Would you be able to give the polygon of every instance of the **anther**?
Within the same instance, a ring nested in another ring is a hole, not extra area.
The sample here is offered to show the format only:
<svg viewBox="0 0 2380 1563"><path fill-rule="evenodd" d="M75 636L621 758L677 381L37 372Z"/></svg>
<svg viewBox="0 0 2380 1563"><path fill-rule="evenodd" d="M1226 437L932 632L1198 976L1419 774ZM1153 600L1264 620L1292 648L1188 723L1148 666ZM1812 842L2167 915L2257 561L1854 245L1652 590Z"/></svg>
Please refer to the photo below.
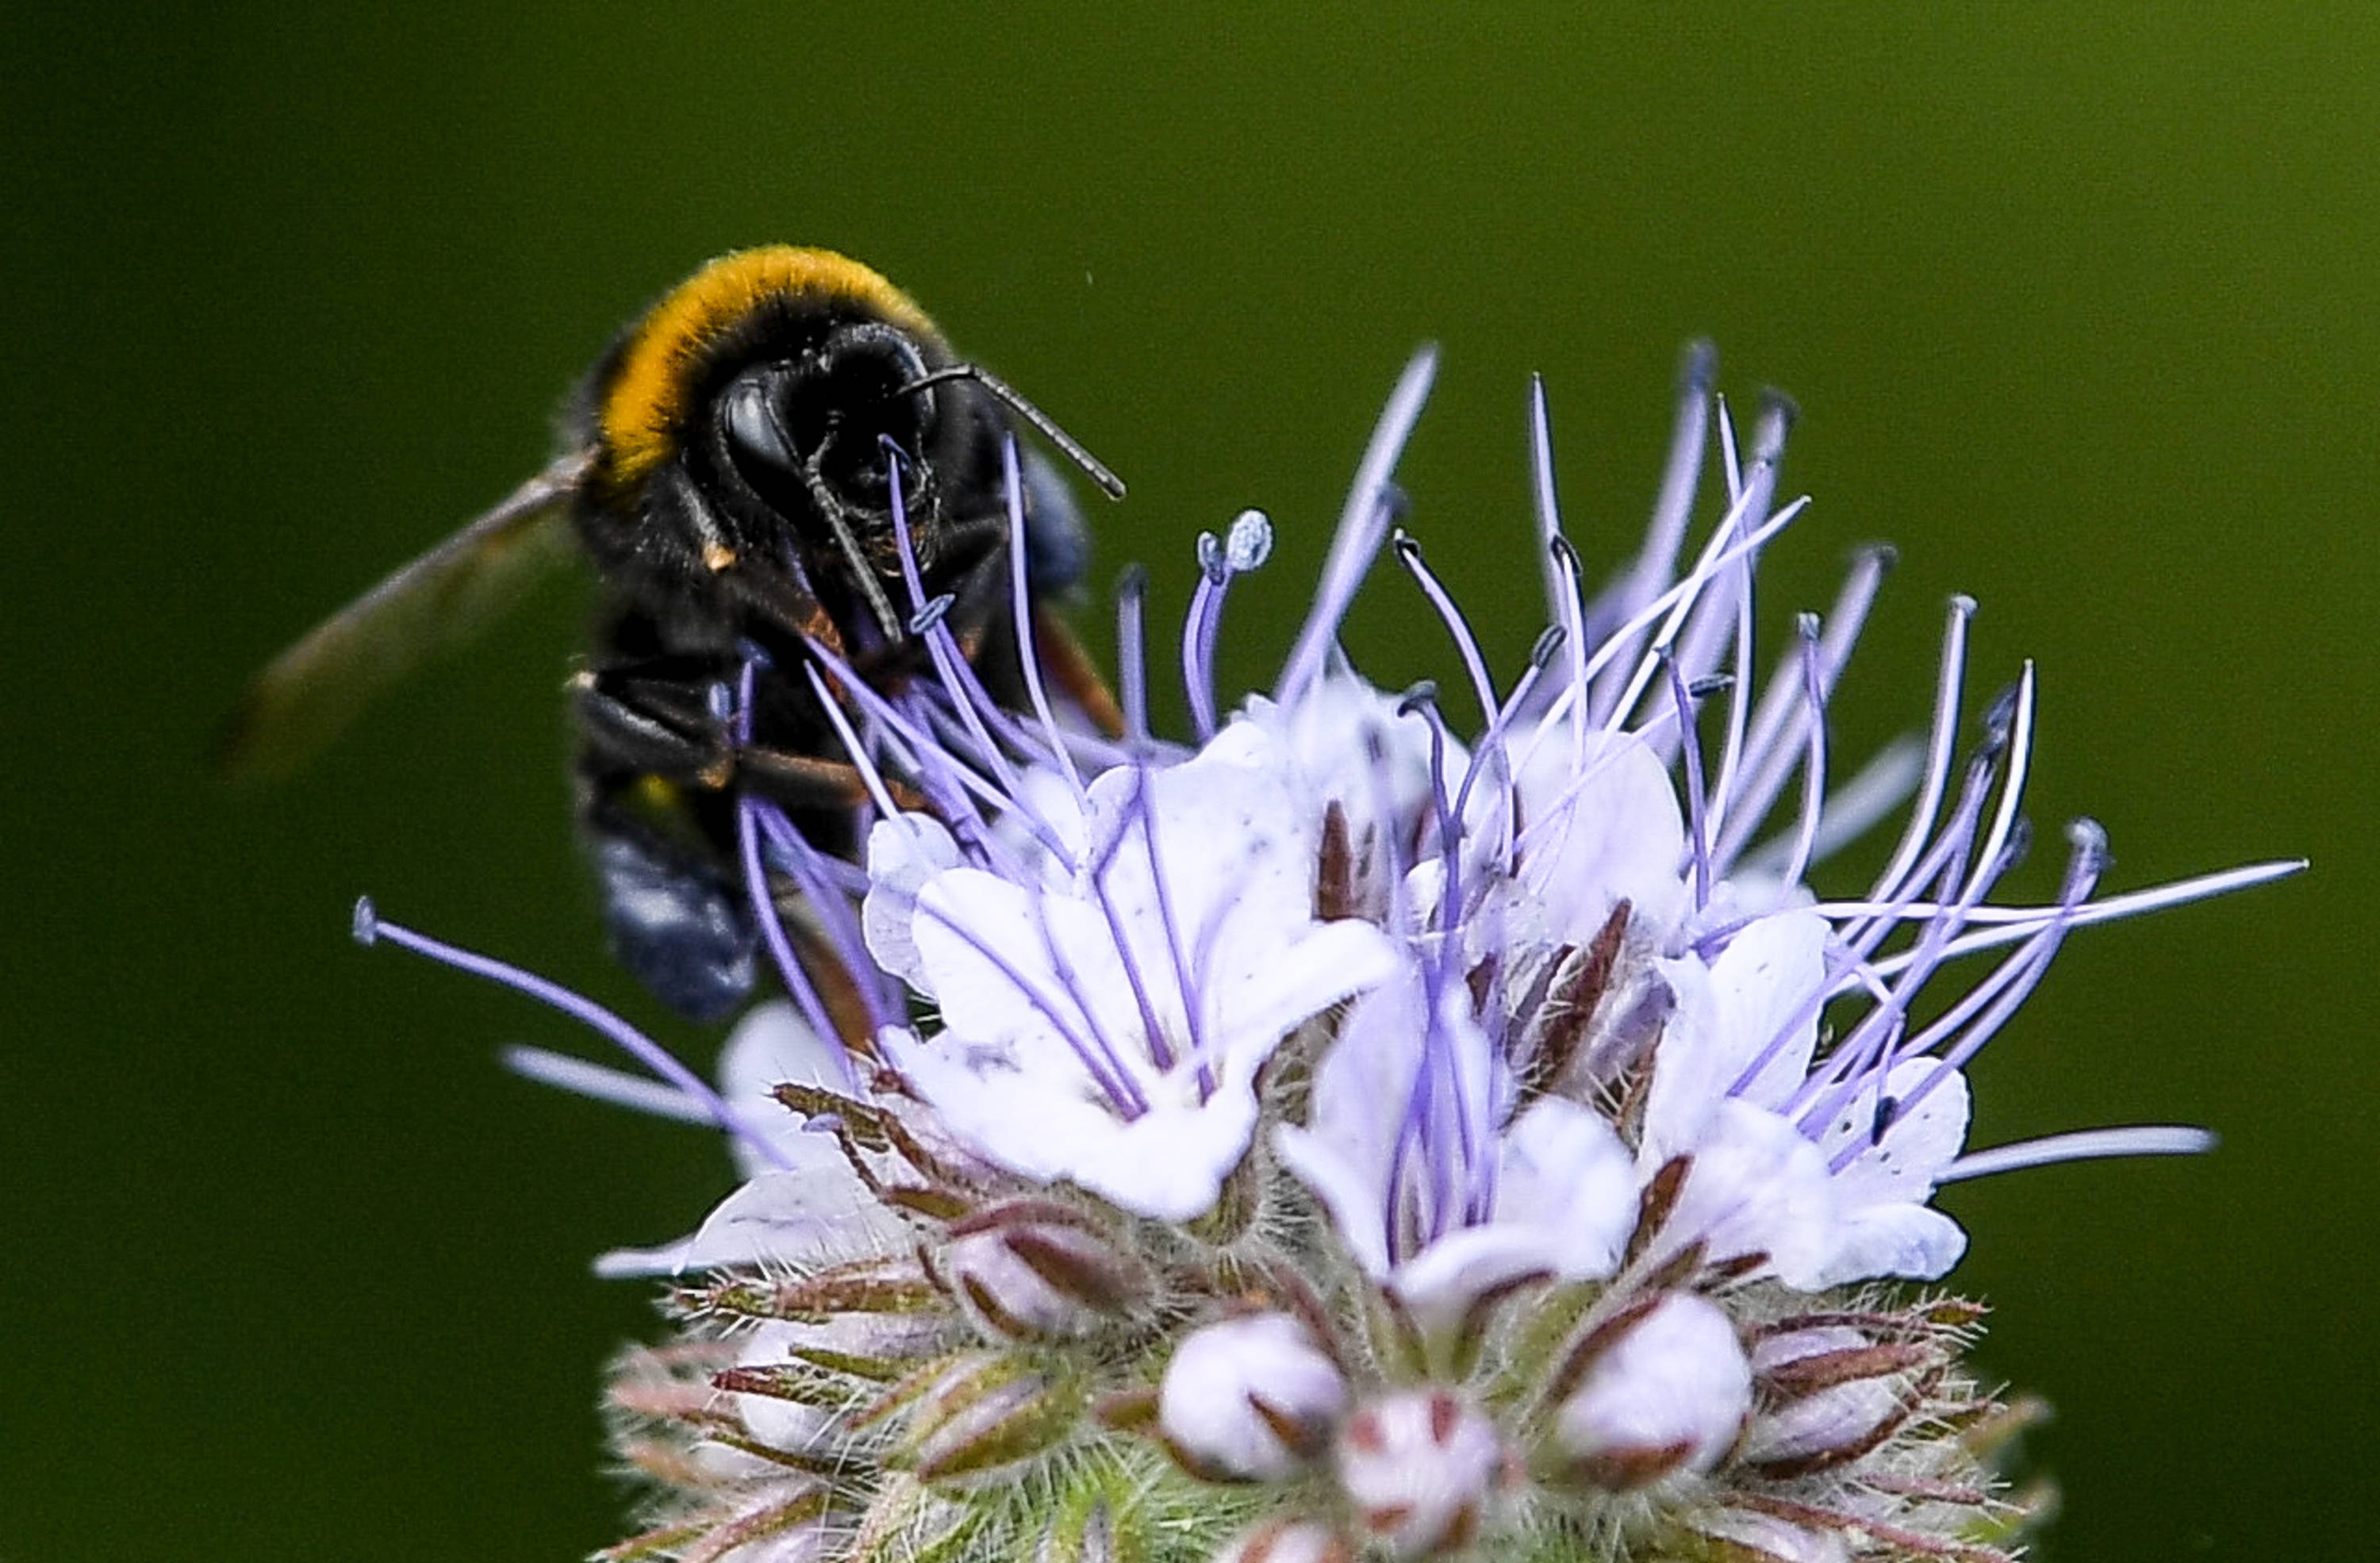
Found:
<svg viewBox="0 0 2380 1563"><path fill-rule="evenodd" d="M1981 721L1988 743L1995 748L2005 746L2011 732L2022 688L2021 683L2011 683L1994 695L1982 714Z"/></svg>
<svg viewBox="0 0 2380 1563"><path fill-rule="evenodd" d="M908 626L911 636L923 636L942 621L954 604L955 593L943 593L927 600L910 619Z"/></svg>
<svg viewBox="0 0 2380 1563"><path fill-rule="evenodd" d="M1196 557L1202 575L1208 583L1220 586L1228 579L1229 574L1221 541L1212 531L1200 531L1196 541Z"/></svg>
<svg viewBox="0 0 2380 1563"><path fill-rule="evenodd" d="M1688 343L1682 353L1677 382L1681 394L1699 398L1707 395L1715 382L1718 360L1716 345L1707 339L1697 339Z"/></svg>
<svg viewBox="0 0 2380 1563"><path fill-rule="evenodd" d="M1563 626L1552 624L1541 631L1532 648L1529 658L1532 667L1541 670L1548 666L1560 652L1567 640L1567 632Z"/></svg>
<svg viewBox="0 0 2380 1563"><path fill-rule="evenodd" d="M1269 556L1273 543L1273 530L1269 518L1262 510L1250 508L1243 511L1235 517L1228 531L1225 551L1226 562L1234 574L1247 573L1260 567Z"/></svg>

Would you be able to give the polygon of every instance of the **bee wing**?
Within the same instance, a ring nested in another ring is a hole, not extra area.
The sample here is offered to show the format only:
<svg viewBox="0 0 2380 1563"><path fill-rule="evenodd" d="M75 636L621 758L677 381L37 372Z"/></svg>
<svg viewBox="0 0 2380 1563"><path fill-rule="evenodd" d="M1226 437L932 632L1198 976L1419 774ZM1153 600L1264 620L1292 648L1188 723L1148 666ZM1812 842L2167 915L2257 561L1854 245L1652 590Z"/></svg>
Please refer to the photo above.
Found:
<svg viewBox="0 0 2380 1563"><path fill-rule="evenodd" d="M508 610L530 585L568 554L567 504L592 463L592 453L580 451L558 459L491 510L429 552L405 565L283 652L254 679L224 727L215 756L219 769L233 779L266 779L289 773L326 745L370 701L430 658L466 640Z"/></svg>

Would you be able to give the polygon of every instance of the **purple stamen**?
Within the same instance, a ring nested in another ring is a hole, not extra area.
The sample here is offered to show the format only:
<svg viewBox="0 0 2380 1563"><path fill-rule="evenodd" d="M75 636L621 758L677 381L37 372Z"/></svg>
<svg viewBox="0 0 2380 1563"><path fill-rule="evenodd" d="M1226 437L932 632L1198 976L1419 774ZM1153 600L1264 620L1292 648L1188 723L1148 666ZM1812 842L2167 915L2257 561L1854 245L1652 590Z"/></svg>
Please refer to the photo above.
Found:
<svg viewBox="0 0 2380 1563"><path fill-rule="evenodd" d="M1549 621L1563 625L1572 635L1581 634L1584 626L1575 622L1578 603L1575 580L1566 572L1556 544L1562 536L1556 485L1547 394L1541 374L1531 374L1529 402L1530 458L1534 508L1539 540L1538 553Z"/></svg>
<svg viewBox="0 0 2380 1563"><path fill-rule="evenodd" d="M1148 580L1146 570L1135 564L1127 568L1119 580L1116 596L1120 696L1128 745L1144 745L1149 738L1147 706L1146 643L1144 625Z"/></svg>
<svg viewBox="0 0 2380 1563"><path fill-rule="evenodd" d="M1882 900L1893 895L1919 852L1939 809L1952 759L1962 687L1969 624L1977 607L1974 600L1962 594L1950 599L1939 663L1937 697L1924 781L1902 838L1869 893L1870 900Z"/></svg>
<svg viewBox="0 0 2380 1563"><path fill-rule="evenodd" d="M1119 912L1106 888L1106 876L1120 852L1123 834L1120 830L1093 854L1084 879L1106 923L1140 1013L1150 1058L1160 1072L1170 1072L1177 1061L1149 992L1138 959ZM1127 818L1138 818L1146 828L1149 814L1140 805L1148 784L1147 770L1134 770L1133 810ZM1181 995L1186 1009L1189 996L1185 989Z"/></svg>
<svg viewBox="0 0 2380 1563"><path fill-rule="evenodd" d="M2034 664L2028 660L2023 665L2013 703L2013 716L2009 724L2008 755L1999 807L1982 850L1981 861L1987 862L1998 854L2014 827L2028 770L2036 685Z"/></svg>
<svg viewBox="0 0 2380 1563"><path fill-rule="evenodd" d="M1936 1069L1904 1098L1904 1109L1912 1109L1952 1072L1965 1064L1995 1036L2030 995L2047 970L2070 929L2072 909L2085 901L2107 862L2105 831L2094 821L2082 818L2069 828L2072 847L2068 879L2060 897L2060 915L2045 927L2029 949L2038 952L1991 1010L1970 1024L1956 1045L1944 1052Z"/></svg>
<svg viewBox="0 0 2380 1563"><path fill-rule="evenodd" d="M1203 1098L1217 1087L1202 1015L1202 995L1193 976L1181 937L1158 843L1156 823L1147 797L1145 770L1141 772L1129 804L1130 814L1125 830L1136 821L1167 950L1173 965L1177 991L1181 999L1185 1025L1188 1055L1196 1061L1197 1080Z"/></svg>
<svg viewBox="0 0 2380 1563"><path fill-rule="evenodd" d="M1490 711L1490 719L1474 749L1453 802L1452 817L1467 821L1470 802L1475 784L1492 758L1509 791L1513 771L1507 734L1513 720L1523 711L1552 660L1561 650L1566 636L1560 625L1549 625L1540 634L1530 653L1528 664L1503 703ZM1513 833L1512 811L1508 808L1497 811L1498 840L1494 855L1509 874L1512 866Z"/></svg>
<svg viewBox="0 0 2380 1563"><path fill-rule="evenodd" d="M1804 1131L1815 1134L1847 1109L1867 1080L1881 1082L1896 1060L1920 1053L1946 1032L1929 1031L1912 1045L1901 1041L1912 1003L1943 964L1943 954L1963 915L2019 854L2005 851L2000 860L1973 879L1966 903L1926 925L1914 953L1916 957L1891 986L1888 998L1861 1021L1793 1096L1786 1109L1789 1114L1799 1111ZM1953 1025L1975 1012L1969 1000L1979 988L1986 1000L2024 957L2020 955L1986 977L1952 1007ZM1955 858L1943 868L1944 883L1956 879L1964 864Z"/></svg>
<svg viewBox="0 0 2380 1563"><path fill-rule="evenodd" d="M1692 515L1712 418L1716 353L1708 342L1697 342L1688 346L1681 363L1672 437L1646 538L1633 564L1585 611L1585 631L1581 644L1611 645L1614 667L1634 660L1638 650L1627 643L1635 633L1626 628L1670 587ZM1613 715L1612 691L1605 688L1588 705L1588 718L1598 725L1609 725Z"/></svg>
<svg viewBox="0 0 2380 1563"><path fill-rule="evenodd" d="M1391 542L1397 558L1422 590L1455 645L1484 721L1494 716L1500 708L1482 649L1452 599L1423 560L1419 541L1401 529Z"/></svg>
<svg viewBox="0 0 2380 1563"><path fill-rule="evenodd" d="M821 935L851 979L867 1013L871 1036L902 1018L902 1001L891 979L874 962L848 900L833 885L825 867L829 861L774 805L760 804L755 809L756 818L772 848L819 919Z"/></svg>
<svg viewBox="0 0 2380 1563"><path fill-rule="evenodd" d="M1724 829L1731 812L1731 805L1742 762L1751 707L1755 614L1755 579L1747 568L1733 596L1736 607L1732 670L1728 705L1728 721L1717 782L1709 794L1710 833L1713 838Z"/></svg>
<svg viewBox="0 0 2380 1563"><path fill-rule="evenodd" d="M1807 723L1820 719L1866 619L1891 558L1888 551L1869 550L1861 556L1840 592L1816 648L1815 669L1819 699L1815 706L1807 697L1808 676L1802 668L1782 661L1753 719L1743 765L1748 779L1729 804L1730 822L1718 843L1719 863L1730 868L1766 817L1804 753ZM1797 663L1808 654L1798 644L1791 656Z"/></svg>
<svg viewBox="0 0 2380 1563"><path fill-rule="evenodd" d="M565 1014L608 1038L646 1067L701 1105L714 1124L737 1136L782 1170L793 1166L770 1140L703 1080L615 1012L553 982L497 959L468 951L379 918L373 903L368 896L356 903L353 927L357 942L369 946L383 939L413 952L513 988Z"/></svg>
<svg viewBox="0 0 2380 1563"><path fill-rule="evenodd" d="M1857 1075L1899 1033L1909 1004L1940 962L1941 952L1960 926L1958 907L1927 920L1918 943L1913 974L1892 987L1797 1088L1782 1110L1791 1117L1838 1081ZM1925 858L1912 882L1922 884L1938 878L1944 886L1955 882L1964 871L1968 848L1993 776L1991 750L1973 760L1952 819ZM1835 992L1836 978L1832 977L1803 1004L1732 1084L1730 1093L1741 1093L1775 1057L1788 1037L1811 1022ZM1842 947L1865 975L1875 974L1865 963L1870 953L1899 923L1899 915L1887 915L1837 930Z"/></svg>
<svg viewBox="0 0 2380 1563"><path fill-rule="evenodd" d="M1715 529L1691 573L1660 597L1639 619L1649 625L1657 616L1659 626L1652 631L1650 644L1655 649L1675 646L1682 625L1707 589L1737 561L1752 557L1763 544L1806 508L1806 500L1798 500L1747 534L1742 531L1751 515L1748 494L1732 506ZM1601 725L1608 731L1619 731L1626 715L1633 711L1658 670L1658 659L1653 650L1637 656L1621 692ZM1613 661L1622 645L1632 645L1641 638L1633 621L1631 630L1598 649L1590 661L1590 672L1619 665Z"/></svg>
<svg viewBox="0 0 2380 1563"><path fill-rule="evenodd" d="M1558 572L1563 584L1557 597L1558 621L1565 630L1566 679L1561 690L1568 697L1566 723L1572 738L1572 770L1577 770L1585 766L1587 731L1587 703L1584 697L1587 687L1587 632L1582 598L1583 583L1581 565L1574 548L1557 532L1547 547L1552 568ZM1560 699L1548 706L1549 714Z"/></svg>
<svg viewBox="0 0 2380 1563"><path fill-rule="evenodd" d="M1806 613L1798 620L1804 699L1808 702L1806 762L1803 767L1804 789L1798 834L1783 878L1789 886L1802 883L1806 874L1824 804L1827 753L1825 709L1826 692L1821 672L1817 619Z"/></svg>
<svg viewBox="0 0 2380 1563"><path fill-rule="evenodd" d="M1083 780L1066 746L1058 740L1059 728L1043 682L1034 636L1034 611L1026 554L1021 475L1014 438L1011 435L1002 441L1003 483L1009 524L1012 600L1018 654L1028 693L1057 765L1087 813L1087 799Z"/></svg>
<svg viewBox="0 0 2380 1563"><path fill-rule="evenodd" d="M881 435L879 442L885 454L892 520L904 579L913 610L923 612L926 600L921 574L917 562L912 533L907 522L902 472L905 458L897 444L889 435Z"/></svg>
<svg viewBox="0 0 2380 1563"><path fill-rule="evenodd" d="M716 1127L712 1115L703 1106L675 1087L567 1055L542 1048L516 1045L504 1048L499 1059L504 1067L524 1078L576 1095L650 1116L708 1127Z"/></svg>
<svg viewBox="0 0 2380 1563"><path fill-rule="evenodd" d="M1278 704L1294 709L1323 672L1345 612L1389 530L1390 476L1428 394L1437 359L1435 347L1425 347L1408 363L1377 424L1335 532L1313 606L1275 685L1274 697Z"/></svg>
<svg viewBox="0 0 2380 1563"><path fill-rule="evenodd" d="M1707 907L1713 878L1706 826L1706 806L1699 740L1694 722L1694 702L1684 679L1673 660L1665 660L1681 739L1688 822L1688 853L1694 874L1694 905L1698 913Z"/></svg>
<svg viewBox="0 0 2380 1563"><path fill-rule="evenodd" d="M2137 1125L2073 1132L2005 1145L1960 1157L1935 1179L1937 1186L2007 1171L2088 1159L2203 1154L2216 1148L2216 1136L2204 1129L2178 1125Z"/></svg>
<svg viewBox="0 0 2380 1563"><path fill-rule="evenodd" d="M1210 654L1214 640L1207 626L1215 616L1229 576L1222 561L1220 542L1211 532L1201 532L1196 542L1201 572L1183 624L1181 655L1184 691L1199 743L1213 738L1218 727Z"/></svg>
<svg viewBox="0 0 2380 1563"><path fill-rule="evenodd" d="M798 959L778 916L759 852L756 817L759 806L751 797L739 798L737 806L738 851L753 914L780 976L816 1036L832 1043L848 1087L857 1085L844 1043L822 1000Z"/></svg>
<svg viewBox="0 0 2380 1563"><path fill-rule="evenodd" d="M2090 903L2075 909L2069 927L2079 928L2149 913L2268 883L2305 869L2306 859L2270 861L2176 881ZM2029 939L2058 914L2055 906L2001 906L1976 909L1968 916L1971 923L1994 925L1964 935L1944 948L1946 961ZM1840 910L1857 915L1875 915L1870 903L1843 903ZM1937 910L1929 903L1913 903L1909 907L1913 915L1931 915ZM1911 958L1905 954L1878 964L1896 971ZM1832 914L1834 906L1823 903L1818 909Z"/></svg>
<svg viewBox="0 0 2380 1563"><path fill-rule="evenodd" d="M1446 753L1451 739L1436 702L1436 685L1426 680L1406 693L1398 709L1400 715L1420 715L1428 728L1430 738L1431 799L1439 841L1439 853L1444 874L1439 908L1441 931L1451 935L1458 927L1462 911L1462 831L1451 808L1446 772Z"/></svg>

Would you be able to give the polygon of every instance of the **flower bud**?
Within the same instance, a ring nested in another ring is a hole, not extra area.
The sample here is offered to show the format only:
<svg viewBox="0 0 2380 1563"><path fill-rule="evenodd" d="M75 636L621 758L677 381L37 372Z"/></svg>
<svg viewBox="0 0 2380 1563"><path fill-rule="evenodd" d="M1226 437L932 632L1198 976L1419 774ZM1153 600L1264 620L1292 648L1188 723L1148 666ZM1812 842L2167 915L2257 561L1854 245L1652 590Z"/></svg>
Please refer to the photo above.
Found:
<svg viewBox="0 0 2380 1563"><path fill-rule="evenodd" d="M1912 1344L1878 1344L1856 1328L1830 1326L1794 1330L1760 1340L1753 1351L1752 1365L1762 1385L1764 1408L1746 1436L1743 1455L1752 1463L1776 1474L1799 1474L1856 1459L1886 1437L1905 1414L1906 1375L1930 1359L1925 1348Z"/></svg>
<svg viewBox="0 0 2380 1563"><path fill-rule="evenodd" d="M747 1392L734 1394L734 1404L747 1434L758 1444L790 1452L806 1452L830 1423L828 1415L817 1408L777 1395ZM763 1321L742 1340L736 1360L739 1368L771 1368L786 1362L790 1350L818 1330L782 1321Z"/></svg>
<svg viewBox="0 0 2380 1563"><path fill-rule="evenodd" d="M1558 1412L1557 1439L1572 1472L1597 1487L1616 1491L1638 1487L1677 1471L1708 1472L1733 1445L1752 1407L1752 1372L1733 1326L1720 1309L1698 1297L1676 1292L1664 1297L1600 1352Z"/></svg>
<svg viewBox="0 0 2380 1563"><path fill-rule="evenodd" d="M1353 1563L1357 1552L1348 1540L1331 1528L1317 1521L1272 1519L1243 1532L1215 1553L1210 1563Z"/></svg>
<svg viewBox="0 0 2380 1563"><path fill-rule="evenodd" d="M1175 1454L1194 1473L1217 1479L1275 1481L1291 1478L1322 1448L1347 1399L1347 1387L1336 1365L1314 1343L1303 1324L1286 1315L1268 1313L1210 1325L1190 1335L1172 1354L1160 1388L1159 1427Z"/></svg>
<svg viewBox="0 0 2380 1563"><path fill-rule="evenodd" d="M1399 1392L1372 1401L1349 1417L1338 1438L1337 1471L1342 1489L1366 1529L1402 1558L1463 1549L1478 1536L1494 1499L1516 1481L1516 1471L1488 1419L1444 1388Z"/></svg>
<svg viewBox="0 0 2380 1563"><path fill-rule="evenodd" d="M1125 1310L1146 1295L1147 1282L1138 1266L1092 1233L1062 1221L1024 1219L965 1232L952 1241L941 1256L946 1277L989 1329L1006 1338L1023 1339L1067 1339L1086 1333L1108 1316Z"/></svg>

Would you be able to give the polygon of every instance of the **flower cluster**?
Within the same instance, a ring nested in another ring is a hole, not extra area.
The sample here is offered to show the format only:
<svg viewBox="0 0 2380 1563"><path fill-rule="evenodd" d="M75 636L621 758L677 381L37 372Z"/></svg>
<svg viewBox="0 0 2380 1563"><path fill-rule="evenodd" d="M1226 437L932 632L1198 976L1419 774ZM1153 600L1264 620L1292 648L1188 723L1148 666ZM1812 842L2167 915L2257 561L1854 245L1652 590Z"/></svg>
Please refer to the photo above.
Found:
<svg viewBox="0 0 2380 1563"><path fill-rule="evenodd" d="M2029 667L1961 745L1969 601L1950 605L1931 730L1836 782L1825 714L1888 561L1862 555L1830 613L1803 618L1772 673L1755 679L1755 566L1804 505L1777 496L1789 408L1765 404L1741 453L1700 350L1689 357L1667 476L1643 547L1593 594L1558 520L1541 397L1534 428L1549 630L1503 688L1410 537L1389 476L1428 386L1427 354L1402 381L1359 474L1308 619L1271 690L1220 715L1211 672L1224 599L1269 548L1261 515L1207 539L1181 642L1194 743L1149 733L1138 584L1119 598L1123 721L1109 733L1038 678L1019 565L1029 714L990 701L929 601L912 602L938 675L879 691L819 648L815 677L875 800L863 868L822 859L762 800L743 801L747 866L791 994L742 1023L715 1092L663 1058L664 1085L536 1053L522 1067L586 1091L726 1126L747 1180L686 1240L605 1259L607 1272L672 1274L678 1336L618 1368L619 1449L655 1490L653 1526L605 1557L901 1563L950 1557L1294 1563L1473 1552L1516 1559L2003 1559L2025 1509L1992 1474L1993 1449L2021 1422L1961 1365L1982 1310L1935 1290L1966 1240L1931 1198L1953 1180L2047 1160L2201 1149L2197 1130L2122 1128L1969 1153L1967 1064L2021 1005L2072 929L2287 873L2276 864L2104 898L2102 832L2074 824L2054 899L2011 905L1994 891L2029 845L2021 804L2035 711ZM1341 616L1384 550L1442 624L1482 723L1459 739L1429 686L1387 695L1360 679L1337 644ZM1832 899L1809 888L1813 866L1899 810L1900 832L1872 883ZM1694 552L1685 547L1714 430L1725 500Z"/></svg>

